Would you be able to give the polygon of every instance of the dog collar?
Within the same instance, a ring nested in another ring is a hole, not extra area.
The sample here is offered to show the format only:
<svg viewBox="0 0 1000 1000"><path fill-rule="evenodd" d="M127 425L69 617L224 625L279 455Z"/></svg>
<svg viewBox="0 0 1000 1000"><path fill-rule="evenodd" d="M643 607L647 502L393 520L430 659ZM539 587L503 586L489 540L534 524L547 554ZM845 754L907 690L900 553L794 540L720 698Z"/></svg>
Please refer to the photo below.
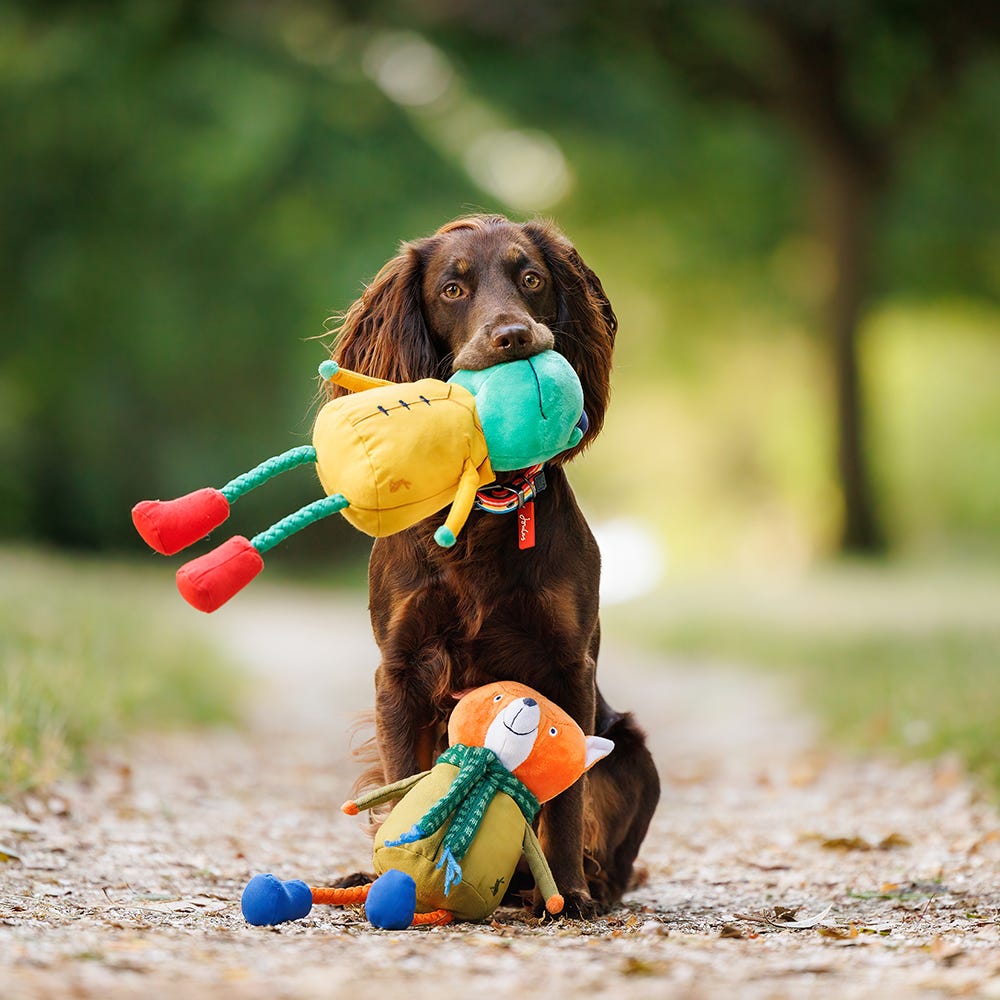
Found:
<svg viewBox="0 0 1000 1000"><path fill-rule="evenodd" d="M477 491L474 508L492 514L506 514L514 512L532 501L546 486L544 464L537 464L521 471L509 484L488 486Z"/></svg>

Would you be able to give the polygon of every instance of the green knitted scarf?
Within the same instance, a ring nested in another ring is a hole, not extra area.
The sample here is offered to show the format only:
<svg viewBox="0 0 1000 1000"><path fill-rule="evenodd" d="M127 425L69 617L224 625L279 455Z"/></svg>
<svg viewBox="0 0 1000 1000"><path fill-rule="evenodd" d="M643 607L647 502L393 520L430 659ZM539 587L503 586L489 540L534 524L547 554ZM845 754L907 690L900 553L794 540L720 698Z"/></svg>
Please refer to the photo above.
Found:
<svg viewBox="0 0 1000 1000"><path fill-rule="evenodd" d="M497 792L504 792L515 801L528 823L532 823L541 805L529 789L505 767L493 751L484 747L457 744L450 747L436 761L456 766L459 770L446 794L433 805L412 828L394 841L386 841L386 846L397 846L430 837L452 817L441 846L442 852L437 868L445 866L445 895L449 894L452 886L462 878L461 861L478 831L487 809Z"/></svg>

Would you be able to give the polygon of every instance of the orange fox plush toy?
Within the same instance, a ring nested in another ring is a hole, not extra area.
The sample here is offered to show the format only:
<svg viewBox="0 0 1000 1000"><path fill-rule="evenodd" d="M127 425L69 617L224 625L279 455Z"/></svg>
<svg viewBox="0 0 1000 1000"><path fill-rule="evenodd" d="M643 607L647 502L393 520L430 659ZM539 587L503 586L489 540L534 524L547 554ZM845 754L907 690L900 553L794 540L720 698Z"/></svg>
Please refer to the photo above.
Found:
<svg viewBox="0 0 1000 1000"><path fill-rule="evenodd" d="M550 914L561 912L563 902L531 825L540 805L559 794L614 748L611 740L585 735L575 721L556 705L525 685L503 681L472 690L460 698L449 721L449 747L432 769L372 792L341 807L350 815L396 798L400 800L376 835L374 853L375 883L346 889L311 888L299 880L283 882L272 875L256 875L245 888L242 901L243 913L250 924L269 925L306 916L313 903L365 903L367 916L375 927L399 929L415 924L443 924L455 919L483 920L496 909L523 853Z"/></svg>

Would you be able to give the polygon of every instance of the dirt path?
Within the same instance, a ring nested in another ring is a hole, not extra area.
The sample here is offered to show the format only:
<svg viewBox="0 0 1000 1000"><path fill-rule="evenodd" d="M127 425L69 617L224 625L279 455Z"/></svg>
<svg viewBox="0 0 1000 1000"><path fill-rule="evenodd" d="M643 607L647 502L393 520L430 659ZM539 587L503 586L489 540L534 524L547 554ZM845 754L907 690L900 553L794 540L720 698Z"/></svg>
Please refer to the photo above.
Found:
<svg viewBox="0 0 1000 1000"><path fill-rule="evenodd" d="M779 689L744 672L711 671L627 654L610 642L602 661L603 688L613 704L634 707L650 736L664 779L664 798L641 858L649 876L618 914L591 924L539 924L515 911L502 910L496 924L397 933L372 931L357 912L322 908L300 923L269 931L245 926L237 902L244 882L256 870L321 881L368 865L370 845L357 822L338 813L355 771L345 747L352 714L369 706L374 653L363 609L259 587L200 625L214 632L254 674L257 694L247 732L148 738L102 762L91 780L15 810L0 810L0 939L0 996L7 1000L42 997L181 997L288 998L358 994L426 998L521 995L710 998L1000 996L1000 821L952 766L896 766L884 761L852 761L815 750L811 726L788 705Z"/></svg>

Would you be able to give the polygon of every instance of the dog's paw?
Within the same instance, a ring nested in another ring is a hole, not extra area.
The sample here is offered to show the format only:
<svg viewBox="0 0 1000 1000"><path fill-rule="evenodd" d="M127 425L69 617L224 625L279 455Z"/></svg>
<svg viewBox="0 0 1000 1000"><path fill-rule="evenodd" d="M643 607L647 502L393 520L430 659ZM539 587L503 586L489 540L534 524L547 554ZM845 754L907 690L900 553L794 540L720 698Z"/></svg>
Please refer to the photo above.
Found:
<svg viewBox="0 0 1000 1000"><path fill-rule="evenodd" d="M560 913L554 916L547 912L544 901L537 899L534 908L536 917L545 915L548 919L557 919L562 918L592 920L598 916L598 906L587 892L576 892L570 891L563 894L563 907Z"/></svg>
<svg viewBox="0 0 1000 1000"><path fill-rule="evenodd" d="M377 876L373 873L355 872L335 880L330 884L335 888L349 888L371 884L375 881Z"/></svg>

